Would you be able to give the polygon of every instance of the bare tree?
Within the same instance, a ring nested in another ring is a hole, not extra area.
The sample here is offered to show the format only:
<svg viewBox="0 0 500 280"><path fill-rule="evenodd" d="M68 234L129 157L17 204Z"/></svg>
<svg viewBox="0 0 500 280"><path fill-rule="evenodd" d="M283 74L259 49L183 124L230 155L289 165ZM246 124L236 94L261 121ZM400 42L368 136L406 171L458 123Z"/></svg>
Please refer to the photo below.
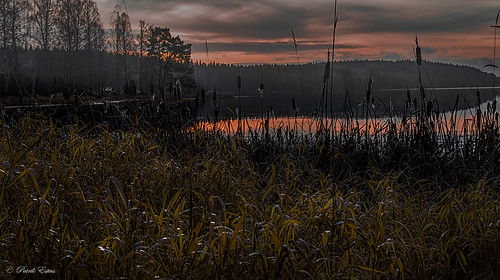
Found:
<svg viewBox="0 0 500 280"><path fill-rule="evenodd" d="M84 49L94 51L102 50L104 46L104 35L103 24L95 1L91 0L84 0L83 5L83 22L82 20L84 39L85 37L85 42Z"/></svg>
<svg viewBox="0 0 500 280"><path fill-rule="evenodd" d="M56 9L56 0L30 0L29 4L30 14L28 19L29 21L29 27L31 31L30 36L34 46L40 48L42 52L35 52L36 66L36 74L35 74L37 81L41 80L50 80L54 74L54 70L49 53L55 42L54 41L56 33L55 23ZM38 95L36 83L33 87L33 94Z"/></svg>
<svg viewBox="0 0 500 280"><path fill-rule="evenodd" d="M127 54L132 48L132 43L133 39L129 17L127 12L122 10L120 5L116 5L111 18L111 23L114 30L114 39L113 37L114 45L114 51L119 54Z"/></svg>
<svg viewBox="0 0 500 280"><path fill-rule="evenodd" d="M58 32L59 45L61 46L63 50L67 51L71 51L75 49L74 45L74 40L73 38L75 35L72 29L72 14L74 9L75 11L73 0L58 0L58 7L56 21Z"/></svg>
<svg viewBox="0 0 500 280"><path fill-rule="evenodd" d="M84 0L83 7L83 33L85 40L84 48L87 53L87 73L89 86L92 86L93 81L97 81L97 88L101 87L99 80L100 73L94 70L98 65L98 57L100 57L99 51L103 50L104 46L104 33L102 21L96 4L93 0Z"/></svg>
<svg viewBox="0 0 500 280"><path fill-rule="evenodd" d="M80 10L78 7L79 0L58 0L57 13L56 20L58 44L60 49L64 51L64 62L62 75L64 79L64 86L68 87L67 91L69 92L73 86L73 68L75 56L74 56L73 52L78 49L77 44L78 40L76 39L79 35L80 29L75 27L75 22L78 22L80 14Z"/></svg>
<svg viewBox="0 0 500 280"><path fill-rule="evenodd" d="M71 76L75 73L83 76L87 71L89 86L92 80L91 75L91 69L93 64L92 52L103 49L104 41L104 36L103 25L96 4L94 0L58 0L56 22L58 38L60 44L65 52L64 73L67 83L71 83ZM87 55L86 57L88 66L87 70L72 66L78 63L74 60L83 59L81 51L86 51Z"/></svg>
<svg viewBox="0 0 500 280"><path fill-rule="evenodd" d="M0 0L0 44L1 54L0 72L2 72L3 84L3 92L11 92L20 93L19 97L22 101L22 96L25 91L20 80L19 72L18 53L18 48L28 40L26 40L27 8L27 0Z"/></svg>
<svg viewBox="0 0 500 280"><path fill-rule="evenodd" d="M129 54L132 50L133 42L133 37L129 17L127 12L122 10L120 5L116 5L113 13L111 19L111 23L114 30L114 35L113 39L114 51L116 55L117 60L116 61L116 84L119 86L123 85L126 89L128 86L130 76L128 66L128 58Z"/></svg>
<svg viewBox="0 0 500 280"><path fill-rule="evenodd" d="M67 51L74 51L92 48L92 39L100 37L99 33L102 26L96 4L93 0L59 0L57 19L57 23L59 39L63 46L63 49ZM97 34L99 36L93 36Z"/></svg>
<svg viewBox="0 0 500 280"><path fill-rule="evenodd" d="M2 50L3 48L4 59L9 58L6 64L10 67L17 67L17 51L19 44L24 42L24 38L26 35L26 20L27 4L26 0L0 0L0 39Z"/></svg>
<svg viewBox="0 0 500 280"><path fill-rule="evenodd" d="M140 20L139 23L140 32L138 36L139 46L139 70L138 68L139 76L139 88L142 95L143 92L143 60L145 50L144 46L145 46L148 29L147 25L144 20Z"/></svg>
<svg viewBox="0 0 500 280"><path fill-rule="evenodd" d="M9 36L9 32L10 10L10 1L7 1L4 0L0 1L0 31L0 37L2 49L5 51L7 49L9 40L8 41Z"/></svg>
<svg viewBox="0 0 500 280"><path fill-rule="evenodd" d="M35 42L40 48L44 50L48 50L52 47L53 43L53 38L55 35L55 28L54 24L56 12L56 0L31 0L30 5L31 15L29 19L33 29L32 36Z"/></svg>

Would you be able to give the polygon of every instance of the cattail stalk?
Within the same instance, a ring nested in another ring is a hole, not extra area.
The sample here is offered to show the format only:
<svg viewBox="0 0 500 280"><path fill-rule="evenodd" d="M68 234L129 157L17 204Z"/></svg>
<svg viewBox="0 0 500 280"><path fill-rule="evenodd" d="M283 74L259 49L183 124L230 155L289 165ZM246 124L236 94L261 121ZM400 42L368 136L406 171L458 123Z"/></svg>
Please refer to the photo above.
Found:
<svg viewBox="0 0 500 280"><path fill-rule="evenodd" d="M496 42L497 32L497 28L500 28L500 26L498 23L500 15L500 10L499 10L496 17L495 25L489 27L493 27L495 29L494 42L493 64L493 72L494 76L493 85L493 99L497 98L496 97L495 92L495 87L496 81L495 79L496 75L495 71L497 67L496 62Z"/></svg>
<svg viewBox="0 0 500 280"><path fill-rule="evenodd" d="M292 37L295 49L296 56L297 62L298 67L300 67L299 55L298 54L298 47L297 43L293 29L291 29ZM304 101L304 88L303 84L302 75L301 68L300 68L299 69L299 73L300 77L301 87L302 100Z"/></svg>
<svg viewBox="0 0 500 280"><path fill-rule="evenodd" d="M238 93L238 120L241 120L241 77L238 73L237 79Z"/></svg>
<svg viewBox="0 0 500 280"><path fill-rule="evenodd" d="M261 114L262 118L264 118L263 101L264 85L263 80L263 76L261 76L261 80L258 91L259 90L261 105Z"/></svg>
<svg viewBox="0 0 500 280"><path fill-rule="evenodd" d="M417 35L415 39L416 45L416 59L418 70L418 75L420 90L422 106L422 114L421 114L423 117L423 112L425 112L425 91L422 85L421 72L422 58L421 54L421 50L418 44L418 38Z"/></svg>
<svg viewBox="0 0 500 280"><path fill-rule="evenodd" d="M332 117L333 115L333 104L332 99L333 101L333 86L334 80L333 82L334 74L334 63L335 47L336 31L339 15L338 17L337 4L337 0L335 0L334 7L334 21L332 39L332 59L330 75L331 75L330 89L330 93L332 96L330 99L331 106L330 106Z"/></svg>
<svg viewBox="0 0 500 280"><path fill-rule="evenodd" d="M330 52L328 49L328 55L327 62L325 66L324 73L323 89L322 96L322 100L321 98L322 103L324 102L324 118L325 118L329 115L327 114L328 104L328 98L327 89L328 81L330 74ZM323 104L321 104L320 109L323 110L322 106Z"/></svg>

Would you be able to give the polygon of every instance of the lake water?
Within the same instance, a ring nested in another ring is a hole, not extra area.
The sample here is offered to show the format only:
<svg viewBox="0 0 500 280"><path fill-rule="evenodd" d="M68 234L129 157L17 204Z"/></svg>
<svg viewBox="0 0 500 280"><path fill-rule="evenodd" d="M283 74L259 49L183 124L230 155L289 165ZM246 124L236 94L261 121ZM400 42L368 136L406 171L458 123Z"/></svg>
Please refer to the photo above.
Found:
<svg viewBox="0 0 500 280"><path fill-rule="evenodd" d="M321 91L308 90L304 92L264 91L262 96L257 92L246 92L239 97L237 91L219 91L217 97L217 103L220 109L220 116L224 118L236 118L236 109L241 101L241 106L242 116L255 117L266 115L268 110L273 112L278 116L289 116L294 115L295 106L298 110L300 115L305 116L312 116L314 111L320 106L320 100L322 95ZM425 93L428 100L435 100L439 106L441 111L451 110L458 95L460 97L459 108L466 108L474 105L476 100L476 92L479 91L482 100L492 99L494 88L496 93L500 93L500 88L486 87L439 87L435 88L425 88ZM375 111L379 114L383 114L391 101L395 112L403 112L405 109L405 104L407 96L407 91L409 91L411 99L417 98L420 103L420 90L417 88L400 88L398 89L372 89L372 95L375 99ZM333 95L329 94L328 100L330 112L332 106L334 111L339 112L343 111L346 98L346 92L341 92L338 88ZM366 92L355 92L349 91L350 106L355 112L358 108L360 114ZM213 118L213 103L211 93L207 93L207 101L204 105L203 116L207 115Z"/></svg>
<svg viewBox="0 0 500 280"><path fill-rule="evenodd" d="M386 133L391 129L396 128L398 131L404 128L408 129L417 124L419 112L412 112L408 111L406 119L401 113L392 117L385 116L368 118L368 122L363 118L347 118L343 115L339 113L336 117L330 118L321 118L305 116L292 117L283 116L264 118L260 117L236 119L238 118L225 119L215 123L211 121L198 121L198 128L205 131L217 131L232 134L240 131L244 134L269 132L274 133L279 131L284 132L291 132L301 134L314 134L323 129L327 129L333 133L339 133L343 131L357 131L364 133L367 129L369 134L375 134ZM431 118L434 131L444 134L448 133L465 134L469 134L477 131L477 109L480 108L482 122L487 121L493 121L495 114L500 111L500 96L496 97L497 108L492 108L494 103L490 100L482 103L478 106L474 106L469 109L464 109L453 112L447 112L439 113L438 118L434 112Z"/></svg>

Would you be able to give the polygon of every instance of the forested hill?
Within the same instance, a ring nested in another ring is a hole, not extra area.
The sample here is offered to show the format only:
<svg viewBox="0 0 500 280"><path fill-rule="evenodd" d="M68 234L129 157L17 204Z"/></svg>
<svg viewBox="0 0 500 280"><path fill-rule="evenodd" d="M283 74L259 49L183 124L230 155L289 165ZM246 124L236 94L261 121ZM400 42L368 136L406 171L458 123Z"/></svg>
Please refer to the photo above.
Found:
<svg viewBox="0 0 500 280"><path fill-rule="evenodd" d="M261 65L241 66L217 64L206 65L202 64L195 65L195 77L200 85L209 88L216 84L220 90L234 90L236 86L236 78L239 72L243 81L242 90L255 90L262 80L268 89L279 90L301 90L301 80L303 87L308 90L322 88L323 74L325 63L312 63L303 65ZM415 62L408 60L403 61L351 61L335 62L334 67L335 87L350 90L364 89L371 73L374 82L374 88L389 89L419 87L418 80L418 70ZM472 67L430 62L424 62L422 69L422 80L424 87L460 87L493 86L493 75Z"/></svg>
<svg viewBox="0 0 500 280"><path fill-rule="evenodd" d="M268 100L278 102L284 98L294 98L305 107L312 108L317 104L322 92L325 63L311 63L303 65L259 65L245 66L223 65L195 65L195 77L199 86L207 90L216 87L218 92L237 92L237 84L236 79L239 73L242 80L241 93L247 95L258 95L258 87L262 81ZM402 61L356 61L334 62L334 94L337 98L335 103L339 104L344 101L345 93L349 90L350 97L353 102L360 102L366 93L367 83L371 75L373 81L373 92L383 98L392 98L397 103L406 97L406 88L419 88L418 69L415 61L406 60ZM424 62L421 69L422 83L425 88L446 88L465 87L472 88L493 86L495 81L494 76L472 67L430 62ZM449 99L454 101L456 96L456 90L451 92L440 91L437 97L445 102ZM387 91L387 89L402 89L404 94L398 91ZM500 86L500 79L496 77L496 84Z"/></svg>

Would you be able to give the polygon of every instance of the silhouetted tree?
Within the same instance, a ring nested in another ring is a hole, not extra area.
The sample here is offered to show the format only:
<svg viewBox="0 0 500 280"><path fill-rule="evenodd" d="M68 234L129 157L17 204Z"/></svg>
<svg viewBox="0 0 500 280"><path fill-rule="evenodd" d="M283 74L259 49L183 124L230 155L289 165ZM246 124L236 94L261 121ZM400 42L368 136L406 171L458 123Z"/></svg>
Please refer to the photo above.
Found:
<svg viewBox="0 0 500 280"><path fill-rule="evenodd" d="M58 10L56 20L56 24L58 29L58 33L59 45L62 46L62 49L68 52L76 50L79 47L77 47L80 30L75 23L79 22L79 9L78 5L80 1L78 0L59 0Z"/></svg>
<svg viewBox="0 0 500 280"><path fill-rule="evenodd" d="M21 76L19 72L18 55L18 48L22 46L27 46L26 34L27 12L27 0L0 0L0 44L1 54L0 71L5 72L4 79L4 91L10 94L19 94L19 98L22 102L22 97L24 90L21 83L19 83Z"/></svg>
<svg viewBox="0 0 500 280"><path fill-rule="evenodd" d="M102 21L96 4L93 0L84 0L83 7L83 23L82 21L83 33L85 42L84 47L87 53L87 73L89 86L91 86L94 81L99 81L99 75L103 73L94 70L99 62L97 58L101 55L98 53L104 49L104 33ZM101 82L97 82L99 88Z"/></svg>
<svg viewBox="0 0 500 280"><path fill-rule="evenodd" d="M31 0L29 3L30 13L29 17L30 37L34 46L39 48L42 50L35 52L36 63L35 76L37 81L33 87L33 95L41 94L40 91L43 91L40 86L40 76L44 80L50 80L54 73L54 69L49 54L51 48L55 45L56 31L57 31L55 26L57 9L57 0Z"/></svg>
<svg viewBox="0 0 500 280"><path fill-rule="evenodd" d="M140 30L138 37L139 45L139 70L138 68L139 75L139 88L141 93L143 93L143 64L144 58L143 60L145 50L144 45L145 47L147 29L147 25L144 20L140 20L139 22L139 26Z"/></svg>
<svg viewBox="0 0 500 280"><path fill-rule="evenodd" d="M157 66L157 71L158 86L161 94L167 84L167 80L180 79L189 79L188 77L192 75L191 50L191 44L186 44L181 40L179 36L172 36L169 28L163 27L158 27L150 26L146 43L146 49L148 56L155 58Z"/></svg>
<svg viewBox="0 0 500 280"><path fill-rule="evenodd" d="M87 34L88 29L92 30L94 26L102 26L98 14L97 9L93 0L57 0L57 10L54 19L57 35L57 49L64 51L63 73L65 86L73 86L73 75L78 76L82 76L82 69L76 65L79 64L78 59L82 59L78 51L86 49L90 46Z"/></svg>
<svg viewBox="0 0 500 280"><path fill-rule="evenodd" d="M191 58L191 44L186 44L181 40L179 36L173 37L170 32L170 29L165 27L155 27L151 26L149 30L149 36L147 40L146 50L149 56L155 57L161 60L168 62L172 62L183 63L190 62Z"/></svg>
<svg viewBox="0 0 500 280"><path fill-rule="evenodd" d="M41 49L45 50L49 50L54 43L54 39L56 30L54 25L55 21L55 16L57 11L56 0L32 0L30 3L31 14L29 19L31 24L31 35L34 41Z"/></svg>
<svg viewBox="0 0 500 280"><path fill-rule="evenodd" d="M120 5L116 5L111 18L111 24L113 28L114 32L113 43L114 51L117 56L116 65L116 74L117 84L120 85L125 81L125 88L129 80L128 62L128 58L129 54L132 50L133 42L133 37L129 18L128 13L122 10ZM123 81L120 84L119 80Z"/></svg>
<svg viewBox="0 0 500 280"><path fill-rule="evenodd" d="M103 24L95 1L91 0L84 0L83 7L83 19L82 24L85 41L85 45L84 47L86 50L97 51L103 50L104 46L104 35Z"/></svg>
<svg viewBox="0 0 500 280"><path fill-rule="evenodd" d="M17 50L20 45L25 42L26 30L25 28L26 24L27 0L0 0L0 40L6 65L10 68L17 68Z"/></svg>
<svg viewBox="0 0 500 280"><path fill-rule="evenodd" d="M59 0L57 8L57 15L55 18L55 23L57 27L57 33L59 38L59 42L63 50L70 51L93 49L101 49L103 42L103 35L102 24L98 10L95 1L91 0ZM50 1L48 0L36 0L39 1Z"/></svg>

